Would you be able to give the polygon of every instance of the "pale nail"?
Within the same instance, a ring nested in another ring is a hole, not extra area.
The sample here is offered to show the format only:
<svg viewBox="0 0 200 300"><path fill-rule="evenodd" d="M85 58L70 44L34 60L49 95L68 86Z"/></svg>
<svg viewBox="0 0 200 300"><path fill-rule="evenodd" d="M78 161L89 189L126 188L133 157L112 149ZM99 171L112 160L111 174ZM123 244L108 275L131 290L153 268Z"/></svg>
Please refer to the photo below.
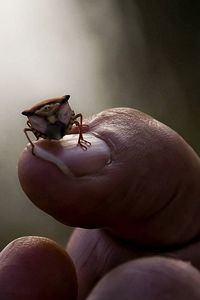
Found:
<svg viewBox="0 0 200 300"><path fill-rule="evenodd" d="M84 133L84 139L92 144L90 146L86 144L87 149L83 148L77 144L78 140L78 134L66 135L62 140L56 141L48 141L44 140L34 144L34 154L38 157L42 159L50 162L57 166L60 170L63 173L69 177L78 176L82 176L91 175L97 173L101 170L111 162L111 153L110 149L106 143L101 139L97 137L92 134Z"/></svg>

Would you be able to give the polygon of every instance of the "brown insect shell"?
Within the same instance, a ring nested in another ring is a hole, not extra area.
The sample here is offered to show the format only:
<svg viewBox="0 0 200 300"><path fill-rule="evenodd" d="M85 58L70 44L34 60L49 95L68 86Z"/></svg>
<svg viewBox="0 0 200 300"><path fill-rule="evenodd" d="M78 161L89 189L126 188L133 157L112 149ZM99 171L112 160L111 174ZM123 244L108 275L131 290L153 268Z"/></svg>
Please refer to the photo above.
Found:
<svg viewBox="0 0 200 300"><path fill-rule="evenodd" d="M22 114L26 116L28 116L34 114L35 114L35 112L46 105L51 104L57 103L61 104L67 102L68 102L68 101L70 97L70 95L64 95L66 96L59 97L48 99L43 100L38 103L29 109L23 111Z"/></svg>
<svg viewBox="0 0 200 300"><path fill-rule="evenodd" d="M44 138L55 139L59 139L70 132L71 129L74 122L74 118L75 114L68 103L69 95L58 98L54 98L45 100L32 107L32 108L21 113L27 116L32 129L35 134ZM44 113L43 110L47 105L51 106L49 112Z"/></svg>

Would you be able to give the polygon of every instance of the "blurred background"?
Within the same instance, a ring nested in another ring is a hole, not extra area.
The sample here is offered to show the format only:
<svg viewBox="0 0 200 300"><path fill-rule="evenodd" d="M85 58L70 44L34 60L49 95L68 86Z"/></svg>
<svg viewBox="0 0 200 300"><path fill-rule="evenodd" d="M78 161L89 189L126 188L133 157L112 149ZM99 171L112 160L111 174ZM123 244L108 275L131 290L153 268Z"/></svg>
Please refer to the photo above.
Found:
<svg viewBox="0 0 200 300"><path fill-rule="evenodd" d="M0 89L0 135L1 139L0 158L0 248L4 247L11 240L24 235L39 235L51 238L64 245L70 232L69 228L61 224L35 207L22 192L17 177L17 162L21 152L27 143L23 131L26 121L20 112L34 104L39 100L67 94L71 95L70 103L76 112L82 112L85 117L108 108L118 106L127 106L139 109L151 115L175 129L189 142L196 151L200 154L200 105L199 101L200 91L200 27L200 1L178 0L170 1L160 0L134 0L103 0L99 1L63 0L7 0L0 2L0 16L1 20L0 33L0 68L1 72Z"/></svg>

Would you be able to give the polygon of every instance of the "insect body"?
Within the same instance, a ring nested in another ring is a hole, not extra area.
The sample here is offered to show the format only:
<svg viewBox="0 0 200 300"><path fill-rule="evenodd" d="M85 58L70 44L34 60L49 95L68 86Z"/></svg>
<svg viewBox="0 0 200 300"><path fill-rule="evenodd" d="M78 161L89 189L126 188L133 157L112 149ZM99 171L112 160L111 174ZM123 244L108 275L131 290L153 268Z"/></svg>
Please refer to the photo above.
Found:
<svg viewBox="0 0 200 300"><path fill-rule="evenodd" d="M91 145L91 143L85 140L84 140L82 132L82 114L75 114L71 108L68 101L71 96L67 95L62 97L45 100L41 102L34 106L30 109L24 111L21 113L29 118L27 122L28 128L23 129L25 134L32 147L32 152L34 155L34 145L29 136L28 135L29 130L33 133L38 141L39 138L59 140L65 135L70 134L73 124L77 126L79 130L79 134L78 143L84 150L88 150L86 145ZM80 121L76 121L79 117Z"/></svg>

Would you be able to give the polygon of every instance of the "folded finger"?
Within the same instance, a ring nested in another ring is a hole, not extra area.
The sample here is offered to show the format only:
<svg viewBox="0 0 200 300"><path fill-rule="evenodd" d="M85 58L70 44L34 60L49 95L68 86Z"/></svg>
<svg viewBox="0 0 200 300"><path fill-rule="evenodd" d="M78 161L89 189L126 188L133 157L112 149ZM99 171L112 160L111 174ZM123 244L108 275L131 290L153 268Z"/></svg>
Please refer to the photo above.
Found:
<svg viewBox="0 0 200 300"><path fill-rule="evenodd" d="M87 300L107 300L114 299L119 300L123 299L130 300L134 299L141 300L169 299L174 300L189 300L191 299L196 300L200 298L200 273L194 268L190 264L175 260L156 257L141 259L123 264L111 271L100 280L87 298Z"/></svg>

